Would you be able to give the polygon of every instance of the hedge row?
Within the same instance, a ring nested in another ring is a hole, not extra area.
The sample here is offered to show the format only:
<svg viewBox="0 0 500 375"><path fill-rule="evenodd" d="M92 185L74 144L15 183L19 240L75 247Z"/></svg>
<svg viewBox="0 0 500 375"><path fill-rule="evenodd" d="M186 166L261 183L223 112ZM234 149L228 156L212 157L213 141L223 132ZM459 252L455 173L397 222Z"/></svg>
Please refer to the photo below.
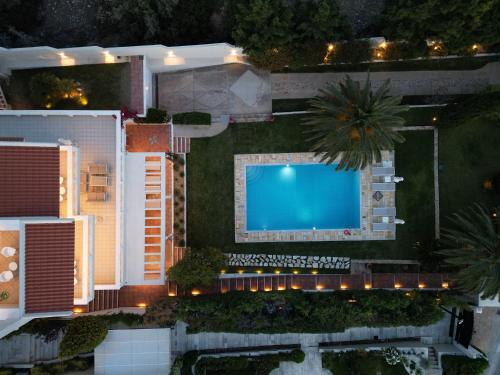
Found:
<svg viewBox="0 0 500 375"><path fill-rule="evenodd" d="M176 318L188 322L190 331L197 332L281 333L298 332L338 332L350 327L363 326L392 326L411 325L420 326L432 324L441 319L442 313L437 304L435 294L417 291L407 294L401 291L374 290L370 291L342 291L318 293L307 293L291 291L261 293L241 292L231 292L220 295L205 295L176 299Z"/></svg>
<svg viewBox="0 0 500 375"><path fill-rule="evenodd" d="M211 125L211 114L202 112L184 112L182 113L178 113L173 115L173 123L176 125L188 124L189 125Z"/></svg>

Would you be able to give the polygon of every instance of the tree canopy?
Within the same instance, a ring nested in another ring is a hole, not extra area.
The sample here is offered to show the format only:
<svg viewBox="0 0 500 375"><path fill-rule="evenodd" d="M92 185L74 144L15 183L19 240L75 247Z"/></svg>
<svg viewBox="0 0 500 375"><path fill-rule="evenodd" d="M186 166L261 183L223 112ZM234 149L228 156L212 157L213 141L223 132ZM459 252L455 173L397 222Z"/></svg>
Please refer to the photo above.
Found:
<svg viewBox="0 0 500 375"><path fill-rule="evenodd" d="M461 211L451 216L451 226L441 230L441 242L444 248L437 252L445 257L444 261L459 268L455 276L459 287L466 292L480 294L485 298L494 298L500 291L500 235L497 221L484 206L476 204L471 207ZM500 206L495 210L500 213Z"/></svg>
<svg viewBox="0 0 500 375"><path fill-rule="evenodd" d="M496 0L457 0L453 1L443 0L388 0L386 6L383 19L384 31L385 36L395 40L403 39L415 44L419 43L427 39L440 40L450 52L464 52L476 43L488 45L500 43L500 30L497 23L500 18L500 2Z"/></svg>
<svg viewBox="0 0 500 375"><path fill-rule="evenodd" d="M400 105L401 97L389 96L389 80L376 90L372 91L369 76L363 85L347 75L344 82L338 84L328 84L324 89L320 90L320 94L310 101L312 115L305 119L304 123L307 127L304 133L309 136L308 140L311 144L311 150L322 157L321 161L331 164L339 157L337 169L362 169L374 162L380 162L382 150L393 150L395 142L400 143L406 139L393 128L403 126L405 121L399 114L406 111L409 107Z"/></svg>
<svg viewBox="0 0 500 375"><path fill-rule="evenodd" d="M226 257L220 250L208 247L201 249L193 249L186 254L182 260L169 269L168 273L169 279L175 281L181 289L201 288L211 286L217 276L226 264Z"/></svg>

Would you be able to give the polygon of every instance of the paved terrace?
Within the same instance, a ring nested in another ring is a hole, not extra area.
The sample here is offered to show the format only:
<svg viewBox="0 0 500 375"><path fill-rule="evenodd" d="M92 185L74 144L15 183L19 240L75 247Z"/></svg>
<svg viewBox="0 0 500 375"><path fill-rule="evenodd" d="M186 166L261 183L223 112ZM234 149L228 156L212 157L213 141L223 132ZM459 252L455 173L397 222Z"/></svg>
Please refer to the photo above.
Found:
<svg viewBox="0 0 500 375"><path fill-rule="evenodd" d="M407 290L417 289L428 290L437 290L449 287L449 275L438 273L377 273L369 275L331 274L278 275L274 274L225 275L216 282L211 288L195 291L200 294L211 294L224 293L230 291L278 291L292 289L307 291L358 290L368 289ZM91 303L91 312L113 307L136 307L143 304L150 305L168 296L186 295L178 290L175 282L167 282L166 285L132 286L125 286L120 289L117 296L104 296L104 299L115 299L113 306L108 305L108 301L99 306ZM80 306L83 312L87 311L86 307Z"/></svg>
<svg viewBox="0 0 500 375"><path fill-rule="evenodd" d="M438 95L471 94L485 89L490 85L500 83L500 62L492 62L479 69L462 71L456 70L447 71L443 70L435 71L405 71L383 72L370 72L370 78L374 89L378 88L387 79L391 78L391 95ZM335 73L271 73L272 99L310 98L318 94L318 89L324 87L325 83L340 83L348 73L353 79L362 81L366 79L366 72L343 72Z"/></svg>

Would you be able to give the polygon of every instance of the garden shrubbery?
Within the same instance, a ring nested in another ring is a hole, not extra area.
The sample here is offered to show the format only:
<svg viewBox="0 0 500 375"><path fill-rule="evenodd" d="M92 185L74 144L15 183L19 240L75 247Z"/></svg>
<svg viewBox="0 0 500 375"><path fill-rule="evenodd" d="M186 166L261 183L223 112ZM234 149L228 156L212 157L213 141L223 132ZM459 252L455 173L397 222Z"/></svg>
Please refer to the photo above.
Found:
<svg viewBox="0 0 500 375"><path fill-rule="evenodd" d="M144 121L147 123L159 124L168 122L167 121L168 117L167 111L161 109L155 108L148 108L147 111L146 116Z"/></svg>
<svg viewBox="0 0 500 375"><path fill-rule="evenodd" d="M59 349L59 358L70 357L78 354L90 352L104 340L108 331L108 324L105 319L98 316L83 316L70 320L66 327L64 336Z"/></svg>
<svg viewBox="0 0 500 375"><path fill-rule="evenodd" d="M194 332L206 331L219 332L263 333L306 332L338 332L350 327L363 326L393 326L410 325L421 326L436 323L443 315L437 304L434 294L416 291L409 294L399 291L371 290L373 291L342 291L323 293L304 293L300 291L291 291L260 293L242 292L231 292L220 295L205 295L176 299L175 316L189 324L189 329Z"/></svg>
<svg viewBox="0 0 500 375"><path fill-rule="evenodd" d="M289 352L252 356L217 357L206 357L202 358L196 363L195 370L195 374L232 374L236 371L242 375L267 375L274 369L279 367L280 362L291 361L298 363L304 362L305 354L299 349Z"/></svg>
<svg viewBox="0 0 500 375"><path fill-rule="evenodd" d="M402 363L398 363L395 365L389 365L384 358L381 352L366 351L362 350L355 351L351 351L335 353L334 352L324 353L322 357L323 368L330 370L334 375L370 375L379 373L386 375L406 375L407 373Z"/></svg>
<svg viewBox="0 0 500 375"><path fill-rule="evenodd" d="M38 365L34 366L30 371L30 375L61 375L70 371L84 371L89 369L92 365L92 360L88 358L77 358L79 357L67 360L58 363Z"/></svg>
<svg viewBox="0 0 500 375"><path fill-rule="evenodd" d="M481 358L474 359L464 356L443 355L441 359L443 371L443 375L461 375L465 374L470 375L481 375L488 367L488 360Z"/></svg>
<svg viewBox="0 0 500 375"><path fill-rule="evenodd" d="M182 113L178 113L173 115L173 123L176 125L184 124L193 125L211 125L211 114L202 112L184 112Z"/></svg>

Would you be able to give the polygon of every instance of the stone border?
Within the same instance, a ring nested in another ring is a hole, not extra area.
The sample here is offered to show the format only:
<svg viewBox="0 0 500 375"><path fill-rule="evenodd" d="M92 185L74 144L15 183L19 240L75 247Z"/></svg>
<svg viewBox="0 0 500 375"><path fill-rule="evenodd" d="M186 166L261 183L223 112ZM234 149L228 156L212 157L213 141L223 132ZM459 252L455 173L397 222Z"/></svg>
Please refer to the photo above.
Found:
<svg viewBox="0 0 500 375"><path fill-rule="evenodd" d="M311 256L301 255L267 254L252 254L230 253L225 255L228 257L228 265L238 267L268 267L291 268L326 269L350 269L350 258L346 257L323 256L315 255Z"/></svg>
<svg viewBox="0 0 500 375"><path fill-rule="evenodd" d="M234 191L235 213L235 243L262 242L293 242L326 241L354 241L377 240L395 240L395 232L372 232L373 217L371 213L373 207L395 207L395 192L384 192L384 198L378 202L372 198L371 184L373 180L370 166L361 171L361 197L360 202L361 216L361 229L349 229L350 234L344 234L345 229L335 230L296 230L268 231L246 231L246 176L245 169L246 165L287 164L305 164L320 163L321 156L316 156L312 153L281 153L277 154L246 154L234 155ZM394 163L394 151L382 151L383 160L390 160Z"/></svg>

